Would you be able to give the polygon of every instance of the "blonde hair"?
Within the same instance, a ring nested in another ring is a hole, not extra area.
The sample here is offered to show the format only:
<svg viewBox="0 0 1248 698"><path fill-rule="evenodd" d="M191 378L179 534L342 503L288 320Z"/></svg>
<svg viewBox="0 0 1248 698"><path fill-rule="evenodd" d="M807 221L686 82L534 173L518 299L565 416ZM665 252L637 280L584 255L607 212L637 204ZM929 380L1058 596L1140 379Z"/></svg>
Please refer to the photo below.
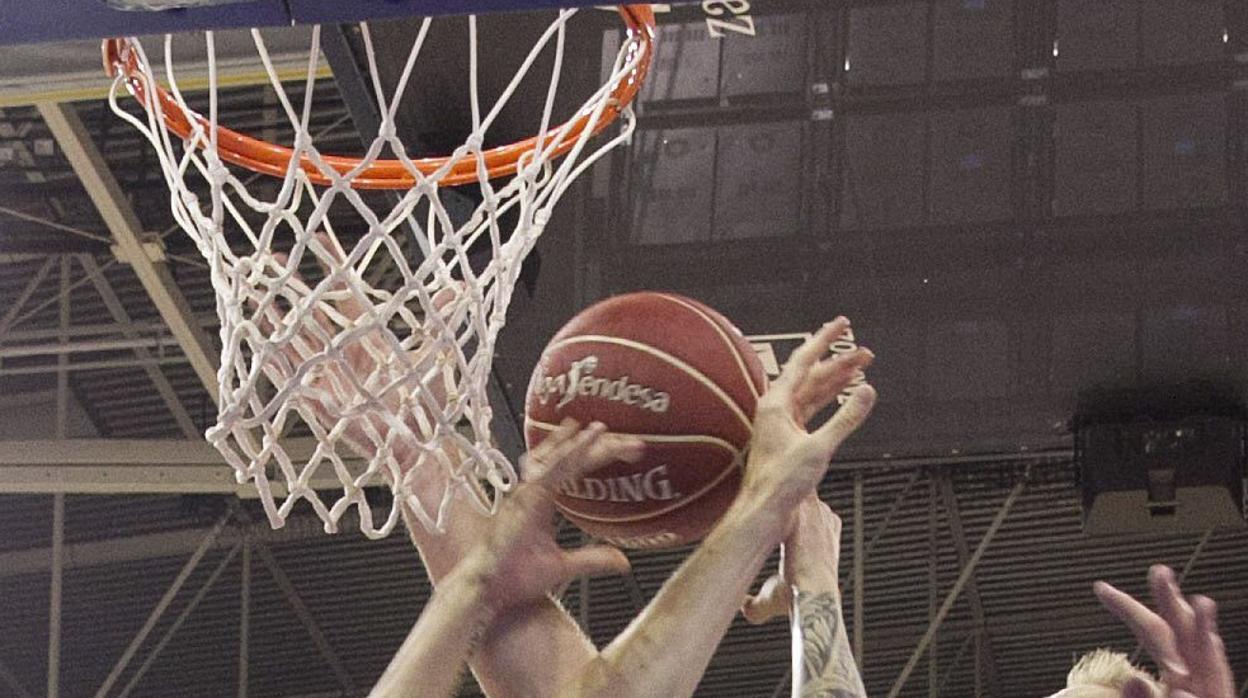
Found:
<svg viewBox="0 0 1248 698"><path fill-rule="evenodd" d="M1147 672L1131 664L1127 655L1104 649L1097 649L1082 656L1070 671L1067 677L1067 688L1090 686L1123 689L1131 679L1138 678L1144 680L1153 688L1159 690L1160 686L1154 677Z"/></svg>

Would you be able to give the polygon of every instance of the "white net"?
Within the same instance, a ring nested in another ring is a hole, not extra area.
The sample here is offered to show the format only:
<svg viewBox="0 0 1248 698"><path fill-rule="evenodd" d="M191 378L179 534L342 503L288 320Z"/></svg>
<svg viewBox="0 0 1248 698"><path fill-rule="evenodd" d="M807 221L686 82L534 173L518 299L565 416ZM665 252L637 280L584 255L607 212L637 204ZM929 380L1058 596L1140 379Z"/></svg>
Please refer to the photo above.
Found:
<svg viewBox="0 0 1248 698"><path fill-rule="evenodd" d="M566 24L576 11L562 11L538 40L497 102L486 110L478 94L476 18L469 21L468 63L472 124L469 139L446 158L412 160L397 134L394 117L425 43L431 20L424 19L396 87L388 93L372 79L381 124L358 163L322 154L311 131L320 57L318 27L313 32L301 105L289 96L258 31L251 33L283 114L295 134L287 155L275 159L264 198L252 178L226 162L260 170L269 150L240 148L236 134L219 127L214 37L207 34L208 115L197 114L179 89L170 36L165 37L163 67L158 75L137 40L121 42L111 100L114 112L134 125L154 147L166 176L173 216L208 261L220 324L219 417L206 436L234 468L239 482L254 481L272 526L279 528L300 500L307 500L331 533L352 507L369 538L389 535L405 506L430 530L444 530L448 503L461 490L489 513L518 476L508 458L493 445L488 387L494 348L524 261L569 185L599 158L630 137L636 122L619 90L643 78L651 47L646 31L631 31L603 86L562 126L551 121L563 63ZM492 124L544 51L554 55L536 137L506 152L482 147ZM481 203L465 219L455 220L442 201L450 182L479 186ZM388 486L394 495L386 520L377 522L364 493L369 486ZM301 421L317 443L311 453L293 453L282 438ZM141 101L146 116L134 116L117 104L123 84ZM371 75L380 75L367 24L360 27ZM374 179L397 193L380 198L358 191ZM334 231L345 210L358 223L351 237ZM613 135L593 138L618 113L620 126ZM491 252L485 265L468 252L485 246ZM327 478L336 483L332 495L323 488ZM515 162L499 166L500 152Z"/></svg>

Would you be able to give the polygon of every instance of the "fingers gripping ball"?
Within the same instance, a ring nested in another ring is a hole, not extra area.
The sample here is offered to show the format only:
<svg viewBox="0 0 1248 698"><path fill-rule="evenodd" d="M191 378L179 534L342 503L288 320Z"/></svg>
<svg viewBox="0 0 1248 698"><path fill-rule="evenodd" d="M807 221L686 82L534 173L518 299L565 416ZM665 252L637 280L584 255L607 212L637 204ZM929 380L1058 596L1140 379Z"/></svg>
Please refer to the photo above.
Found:
<svg viewBox="0 0 1248 698"><path fill-rule="evenodd" d="M525 430L529 449L536 447L567 416L585 424L599 420L612 432L636 435L646 443L643 457L636 463L614 462L562 484L555 501L560 510L581 529L612 544L632 548L672 547L697 540L706 534L727 508L738 491L757 400L766 388L765 372L751 344L725 317L697 301L670 293L643 292L618 296L601 302L580 313L555 335L545 350L532 377L527 394Z"/></svg>

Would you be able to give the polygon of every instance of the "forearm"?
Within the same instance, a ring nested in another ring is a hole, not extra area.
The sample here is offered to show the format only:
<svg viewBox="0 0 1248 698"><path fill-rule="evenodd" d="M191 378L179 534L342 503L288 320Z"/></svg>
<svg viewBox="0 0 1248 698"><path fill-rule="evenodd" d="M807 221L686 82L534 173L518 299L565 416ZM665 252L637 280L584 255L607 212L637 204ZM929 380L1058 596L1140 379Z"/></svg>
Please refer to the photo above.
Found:
<svg viewBox="0 0 1248 698"><path fill-rule="evenodd" d="M469 659L469 665L486 694L492 698L516 698L554 695L558 686L563 685L597 657L597 651L568 614L553 600L548 599L515 609L495 619L486 631L481 644ZM464 498L458 498L452 505L449 530L442 534L429 532L409 514L405 516L411 538L420 552L430 579L437 585L481 538L489 521Z"/></svg>
<svg viewBox="0 0 1248 698"><path fill-rule="evenodd" d="M493 618L480 584L468 573L449 576L427 604L420 617L371 693L371 698L435 698L452 696L457 686L462 667Z"/></svg>
<svg viewBox="0 0 1248 698"><path fill-rule="evenodd" d="M845 624L837 579L834 573L798 579L797 592L797 603L803 642L803 671L800 677L802 698L863 698L867 695L855 660L853 656Z"/></svg>
<svg viewBox="0 0 1248 698"><path fill-rule="evenodd" d="M774 505L768 506L761 497L742 496L694 553L666 583L650 604L602 654L601 660L573 688L562 695L627 697L674 697L691 695L762 565L783 535L784 520Z"/></svg>

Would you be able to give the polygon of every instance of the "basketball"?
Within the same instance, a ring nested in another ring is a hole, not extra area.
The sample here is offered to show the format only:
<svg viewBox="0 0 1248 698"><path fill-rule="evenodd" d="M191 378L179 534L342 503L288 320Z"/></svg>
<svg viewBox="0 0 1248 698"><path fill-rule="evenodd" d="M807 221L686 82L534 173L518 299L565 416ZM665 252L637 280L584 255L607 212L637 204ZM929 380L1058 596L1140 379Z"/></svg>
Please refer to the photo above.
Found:
<svg viewBox="0 0 1248 698"><path fill-rule="evenodd" d="M738 493L757 400L767 387L764 369L751 344L728 319L700 302L671 293L641 292L609 298L579 313L552 338L536 366L526 396L525 434L529 449L535 447L568 416L584 425L599 420L611 431L639 436L646 444L644 456L638 463L613 463L562 485L555 502L564 515L584 531L611 544L629 548L667 548L700 540L718 520Z"/></svg>

